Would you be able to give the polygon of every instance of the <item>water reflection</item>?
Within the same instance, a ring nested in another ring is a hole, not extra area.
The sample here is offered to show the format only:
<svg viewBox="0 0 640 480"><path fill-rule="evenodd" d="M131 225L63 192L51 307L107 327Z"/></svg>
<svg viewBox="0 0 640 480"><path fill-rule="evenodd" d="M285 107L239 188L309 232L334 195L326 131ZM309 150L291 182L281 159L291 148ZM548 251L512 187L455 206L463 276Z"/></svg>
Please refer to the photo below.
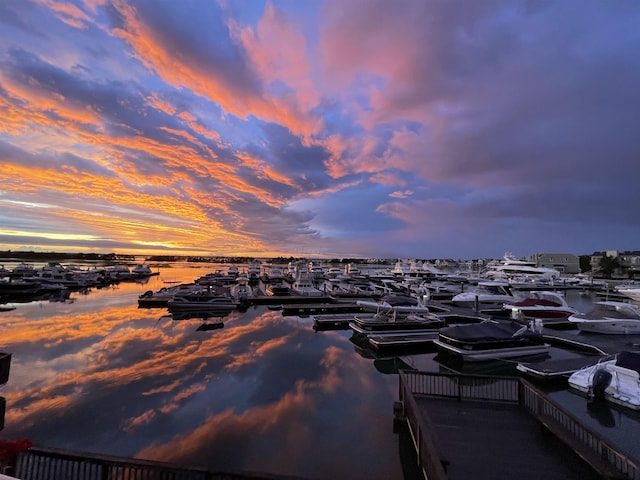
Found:
<svg viewBox="0 0 640 480"><path fill-rule="evenodd" d="M195 318L176 320L163 309L138 309L137 297L148 289L158 290L166 279L188 282L209 270L185 269L162 273L144 285L132 282L92 290L86 294L72 293L69 302L32 302L0 315L4 349L13 353L12 373L4 392L7 399L6 427L2 433L5 438L29 438L37 445L169 461L219 470L246 470L318 478L398 478L402 475L392 425L392 407L397 389L397 378L381 374L371 362L354 353L346 331L314 332L310 319L288 317L264 307L232 312L222 318L198 314ZM223 324L206 335L202 331Z"/></svg>

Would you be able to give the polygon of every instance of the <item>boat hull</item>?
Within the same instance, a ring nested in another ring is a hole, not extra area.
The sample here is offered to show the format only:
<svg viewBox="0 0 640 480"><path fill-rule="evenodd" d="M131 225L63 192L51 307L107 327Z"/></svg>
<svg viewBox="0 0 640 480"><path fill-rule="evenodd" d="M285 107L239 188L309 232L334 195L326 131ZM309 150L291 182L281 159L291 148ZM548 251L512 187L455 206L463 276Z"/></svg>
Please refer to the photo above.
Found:
<svg viewBox="0 0 640 480"><path fill-rule="evenodd" d="M439 350L452 354L460 356L464 361L476 362L508 358L516 358L537 355L548 354L551 345L546 344L513 346L509 347L491 348L479 350L466 349L443 342L439 338L432 341Z"/></svg>
<svg viewBox="0 0 640 480"><path fill-rule="evenodd" d="M616 360L609 360L611 361L602 362L582 369L572 374L569 378L568 382L569 386L585 394L589 397L592 395L594 379L598 370L608 371L611 375L611 382L604 390L604 400L635 410L640 410L640 386L639 373L634 370L616 366Z"/></svg>

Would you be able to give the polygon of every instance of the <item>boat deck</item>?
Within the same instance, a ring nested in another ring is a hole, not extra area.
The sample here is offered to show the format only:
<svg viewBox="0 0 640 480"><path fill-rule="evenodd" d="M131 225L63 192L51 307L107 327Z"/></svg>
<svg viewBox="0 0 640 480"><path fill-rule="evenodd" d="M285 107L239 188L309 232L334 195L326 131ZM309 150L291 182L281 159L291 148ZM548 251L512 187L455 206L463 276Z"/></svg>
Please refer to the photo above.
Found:
<svg viewBox="0 0 640 480"><path fill-rule="evenodd" d="M580 456L541 426L541 422L517 406L492 402L461 401L416 395L417 404L423 415L429 419L430 425L425 427L434 429L439 453L446 466L446 475L449 480L467 479L472 478L477 480L503 478L562 480L578 479L582 480L603 479Z"/></svg>

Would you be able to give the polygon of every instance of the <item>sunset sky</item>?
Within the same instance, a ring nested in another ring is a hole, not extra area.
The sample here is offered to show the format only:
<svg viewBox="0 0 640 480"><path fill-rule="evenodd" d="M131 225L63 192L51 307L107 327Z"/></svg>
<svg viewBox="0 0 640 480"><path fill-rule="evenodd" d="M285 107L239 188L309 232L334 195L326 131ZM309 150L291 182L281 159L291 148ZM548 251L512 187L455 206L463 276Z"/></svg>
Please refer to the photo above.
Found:
<svg viewBox="0 0 640 480"><path fill-rule="evenodd" d="M506 251L519 255L547 252L586 254L605 249L640 250L640 5L637 1L342 0L232 1L9 0L0 3L0 249L215 255L438 258L500 257Z"/></svg>

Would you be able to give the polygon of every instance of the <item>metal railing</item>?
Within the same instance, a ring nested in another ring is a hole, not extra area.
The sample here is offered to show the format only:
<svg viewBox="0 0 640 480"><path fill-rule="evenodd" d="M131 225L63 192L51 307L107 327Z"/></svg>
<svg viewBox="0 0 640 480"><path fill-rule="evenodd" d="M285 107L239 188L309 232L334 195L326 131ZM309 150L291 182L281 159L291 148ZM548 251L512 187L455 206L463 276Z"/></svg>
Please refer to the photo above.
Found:
<svg viewBox="0 0 640 480"><path fill-rule="evenodd" d="M526 380L520 378L475 376L468 375L402 371L399 375L400 391L400 401L403 406L403 412L412 431L417 435L424 435L424 440L413 440L420 449L434 449L430 452L418 451L418 458L422 466L440 463L435 440L432 432L425 432L425 428L420 428L417 424L430 425L420 413L413 395L422 395L462 400L491 401L505 402L519 405L538 419L551 418L568 435L584 446L597 453L602 459L607 461L629 479L640 480L640 464L618 449L602 436L584 425L566 409L550 399ZM440 479L437 471L433 477L427 475L428 479Z"/></svg>
<svg viewBox="0 0 640 480"><path fill-rule="evenodd" d="M537 418L551 418L566 434L571 436L583 445L595 452L604 460L612 465L627 478L635 480L640 480L640 464L622 452L599 434L581 423L582 422L561 406L536 389L528 382L521 380L520 404Z"/></svg>
<svg viewBox="0 0 640 480"><path fill-rule="evenodd" d="M248 480L267 479L272 480L284 477L245 473L214 472L203 469L182 467L166 463L94 454L81 454L58 449L49 449L33 447L19 456L14 472L8 473L22 480Z"/></svg>
<svg viewBox="0 0 640 480"><path fill-rule="evenodd" d="M430 422L428 418L422 416L415 399L409 383L403 381L403 372L400 375L400 386L399 397L402 408L402 413L407 422L416 450L418 463L422 469L426 479L431 480L446 480L447 478L445 470L442 463L442 459L437 448L437 442L434 436L435 430L430 427Z"/></svg>

